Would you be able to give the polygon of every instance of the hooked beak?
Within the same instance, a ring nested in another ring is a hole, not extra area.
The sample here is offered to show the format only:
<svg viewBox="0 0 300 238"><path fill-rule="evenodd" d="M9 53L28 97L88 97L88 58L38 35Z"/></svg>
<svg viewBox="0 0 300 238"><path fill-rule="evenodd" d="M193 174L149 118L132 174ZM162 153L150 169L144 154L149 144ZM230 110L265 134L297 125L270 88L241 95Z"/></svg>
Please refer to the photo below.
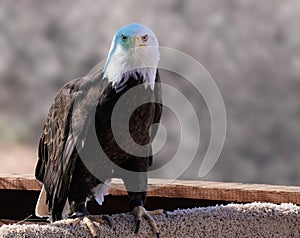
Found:
<svg viewBox="0 0 300 238"><path fill-rule="evenodd" d="M140 36L139 36L135 34L134 33L133 40L133 47L135 48L148 46L143 41Z"/></svg>

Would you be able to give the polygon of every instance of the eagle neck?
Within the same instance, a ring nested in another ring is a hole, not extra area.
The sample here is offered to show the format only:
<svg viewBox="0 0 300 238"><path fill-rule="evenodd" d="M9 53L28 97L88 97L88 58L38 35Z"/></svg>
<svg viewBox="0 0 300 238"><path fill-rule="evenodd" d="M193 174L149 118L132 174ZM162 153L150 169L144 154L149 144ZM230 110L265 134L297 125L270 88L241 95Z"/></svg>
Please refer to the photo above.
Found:
<svg viewBox="0 0 300 238"><path fill-rule="evenodd" d="M110 83L111 81L113 87L120 90L122 87L131 77L137 80L137 79L141 78L143 81L146 90L149 86L153 91L154 89L157 67L159 59L159 52L157 47L134 48L128 50L124 50L119 47L115 47L109 55L104 70L103 78L107 78ZM140 77L136 76L139 75Z"/></svg>

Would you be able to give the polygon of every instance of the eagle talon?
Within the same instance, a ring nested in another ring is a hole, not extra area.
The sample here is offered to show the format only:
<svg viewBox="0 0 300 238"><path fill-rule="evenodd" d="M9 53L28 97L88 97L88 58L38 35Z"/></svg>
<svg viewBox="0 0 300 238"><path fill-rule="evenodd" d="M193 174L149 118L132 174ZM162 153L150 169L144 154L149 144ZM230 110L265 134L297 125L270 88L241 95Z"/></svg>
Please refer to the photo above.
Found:
<svg viewBox="0 0 300 238"><path fill-rule="evenodd" d="M136 227L134 232L135 234L138 233L140 226L140 224L141 220L137 220L136 223Z"/></svg>
<svg viewBox="0 0 300 238"><path fill-rule="evenodd" d="M151 211L149 212L142 206L139 205L139 206L134 207L133 211L132 209L132 213L136 216L136 227L134 233L137 233L139 230L142 217L143 217L147 220L153 231L156 235L157 238L161 237L160 236L159 230L155 221L152 217L151 215L159 215L164 214L162 210Z"/></svg>
<svg viewBox="0 0 300 238"><path fill-rule="evenodd" d="M73 233L75 232L75 229L80 222L81 222L82 218L78 218L79 217L75 218L68 218L71 219L66 222L69 224L69 228L72 234Z"/></svg>
<svg viewBox="0 0 300 238"><path fill-rule="evenodd" d="M163 213L167 219L169 216L168 211L164 210L163 209Z"/></svg>
<svg viewBox="0 0 300 238"><path fill-rule="evenodd" d="M108 227L112 227L112 225L111 221L109 217L105 215L101 216L95 215L86 215L82 216L81 214L83 214L80 212L75 212L67 217L71 219L67 222L69 223L71 232L73 233L75 229L74 228L81 222L86 225L88 229L90 232L92 238L97 238L97 231L96 227L94 223L95 222L102 224L106 223L110 226Z"/></svg>
<svg viewBox="0 0 300 238"><path fill-rule="evenodd" d="M112 228L112 224L111 220L107 215L103 215L102 218L103 221L107 222L107 224L108 224L110 228Z"/></svg>

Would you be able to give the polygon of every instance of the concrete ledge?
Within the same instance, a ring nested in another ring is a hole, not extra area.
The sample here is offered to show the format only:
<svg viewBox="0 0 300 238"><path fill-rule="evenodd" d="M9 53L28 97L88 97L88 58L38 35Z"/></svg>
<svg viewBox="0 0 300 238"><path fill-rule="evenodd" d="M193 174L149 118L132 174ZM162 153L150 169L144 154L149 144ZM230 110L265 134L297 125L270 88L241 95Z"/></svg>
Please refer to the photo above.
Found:
<svg viewBox="0 0 300 238"><path fill-rule="evenodd" d="M299 237L300 233L300 207L292 204L285 204L277 205L269 203L251 203L249 204L231 204L224 206L219 206L181 210L177 210L169 213L169 217L159 216L154 216L161 233L161 237ZM72 228L67 224L67 220L45 225L29 224L31 225L3 225L0 229L0 238L43 237L55 238L66 237L91 237L90 233L86 225L82 222ZM110 215L113 225L113 229L106 224L93 223L96 228L98 237L154 237L150 228L145 220L142 221L141 228L138 235L133 234L134 224L134 217L130 214L123 214Z"/></svg>

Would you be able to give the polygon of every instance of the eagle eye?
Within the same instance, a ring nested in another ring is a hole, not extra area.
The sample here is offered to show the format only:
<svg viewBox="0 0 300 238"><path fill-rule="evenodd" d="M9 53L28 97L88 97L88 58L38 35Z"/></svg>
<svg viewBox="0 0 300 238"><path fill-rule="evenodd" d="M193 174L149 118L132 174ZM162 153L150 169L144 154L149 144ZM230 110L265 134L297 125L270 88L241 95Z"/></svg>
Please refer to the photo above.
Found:
<svg viewBox="0 0 300 238"><path fill-rule="evenodd" d="M148 40L149 36L147 34L142 36L142 40L145 42Z"/></svg>
<svg viewBox="0 0 300 238"><path fill-rule="evenodd" d="M122 40L125 41L128 39L128 36L122 34L121 37Z"/></svg>

